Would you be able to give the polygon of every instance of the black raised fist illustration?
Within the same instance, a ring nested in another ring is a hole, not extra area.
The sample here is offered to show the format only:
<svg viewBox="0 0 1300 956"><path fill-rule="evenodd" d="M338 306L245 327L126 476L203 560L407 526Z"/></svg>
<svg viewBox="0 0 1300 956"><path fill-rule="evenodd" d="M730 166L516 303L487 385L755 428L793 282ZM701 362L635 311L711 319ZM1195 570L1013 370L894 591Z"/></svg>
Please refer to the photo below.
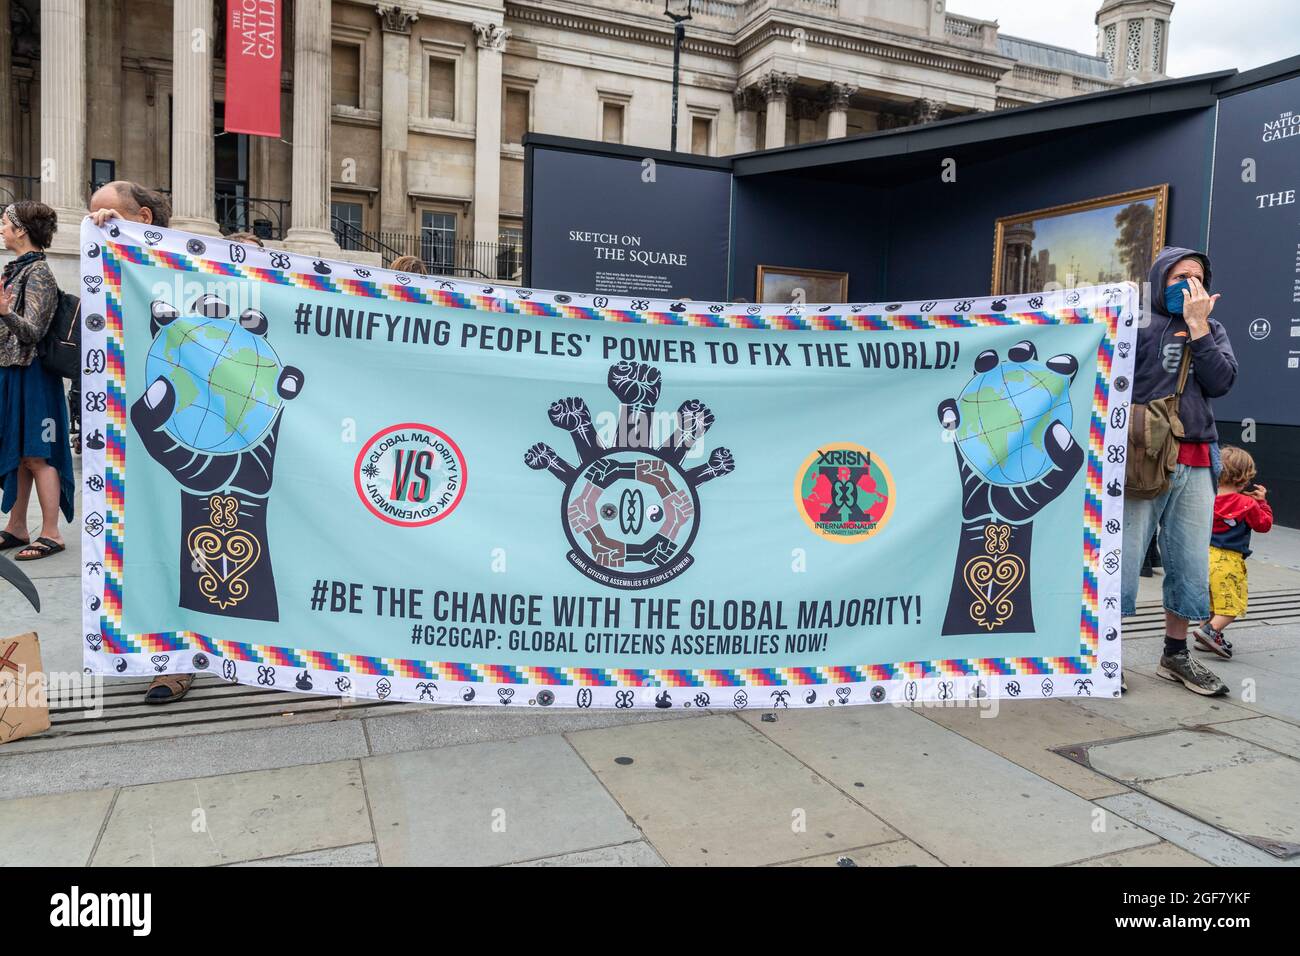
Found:
<svg viewBox="0 0 1300 956"><path fill-rule="evenodd" d="M1084 451L1071 435L1072 410L1068 393L1079 367L1075 357L1062 353L1040 363L1034 344L1024 340L1009 348L1005 362L992 350L983 351L975 358L973 375L959 396L942 400L936 409L939 422L952 439L962 491L962 531L943 633L954 634L1033 631L1030 577L1033 518L1067 489L1083 465Z"/></svg>
<svg viewBox="0 0 1300 956"><path fill-rule="evenodd" d="M226 616L278 621L278 606L266 529L266 513L284 404L302 393L304 374L294 366L284 366L264 337L270 325L265 314L251 308L232 320L226 302L209 293L196 299L185 316L167 302L151 303L151 330L155 336L145 365L150 384L130 409L131 422L148 454L181 486L180 605L189 609Z"/></svg>

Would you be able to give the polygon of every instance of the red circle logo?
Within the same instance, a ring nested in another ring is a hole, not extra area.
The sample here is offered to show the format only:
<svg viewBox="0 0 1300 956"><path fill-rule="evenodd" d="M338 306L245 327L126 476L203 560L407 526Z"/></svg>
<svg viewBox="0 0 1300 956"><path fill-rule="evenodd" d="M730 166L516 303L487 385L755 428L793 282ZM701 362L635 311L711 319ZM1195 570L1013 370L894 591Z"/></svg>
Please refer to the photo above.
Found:
<svg viewBox="0 0 1300 956"><path fill-rule="evenodd" d="M454 511L464 495L466 479L465 459L456 442L444 432L427 424L403 423L390 426L373 435L360 450L354 465L354 483L361 501L372 514L384 521L398 526L421 527L442 520Z"/></svg>

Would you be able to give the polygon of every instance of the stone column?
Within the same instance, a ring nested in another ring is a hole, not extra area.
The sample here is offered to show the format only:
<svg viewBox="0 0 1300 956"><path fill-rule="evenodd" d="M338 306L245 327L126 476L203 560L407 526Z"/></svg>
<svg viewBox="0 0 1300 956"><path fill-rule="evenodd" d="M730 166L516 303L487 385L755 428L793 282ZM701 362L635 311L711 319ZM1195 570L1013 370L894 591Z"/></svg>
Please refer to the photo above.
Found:
<svg viewBox="0 0 1300 956"><path fill-rule="evenodd" d="M735 113L735 139L733 152L737 153L748 152L756 149L758 95L752 87L744 90L737 89L733 94L733 101Z"/></svg>
<svg viewBox="0 0 1300 956"><path fill-rule="evenodd" d="M774 71L765 75L759 80L758 87L767 104L764 149L770 149L785 146L786 117L789 92L795 77L789 74Z"/></svg>
<svg viewBox="0 0 1300 956"><path fill-rule="evenodd" d="M380 169L380 214L379 227L381 232L407 232L410 225L410 215L406 206L406 166L407 124L411 109L411 26L419 17L394 3L381 3L378 9L384 32L384 91L379 136L382 151Z"/></svg>
<svg viewBox="0 0 1300 956"><path fill-rule="evenodd" d="M18 174L17 164L15 160L15 127L13 107L14 92L11 80L7 80L0 89L0 173ZM0 77L12 78L12 71L10 13L10 0L0 0Z"/></svg>
<svg viewBox="0 0 1300 956"><path fill-rule="evenodd" d="M219 234L214 215L214 134L212 93L213 0L173 0L172 155L172 226L185 231L213 235Z"/></svg>
<svg viewBox="0 0 1300 956"><path fill-rule="evenodd" d="M477 70L475 152L473 237L475 242L499 242L500 177L500 148L502 85L502 54L511 31L498 24L473 24L477 39Z"/></svg>
<svg viewBox="0 0 1300 956"><path fill-rule="evenodd" d="M826 107L828 111L827 126L827 139L843 138L847 132L847 110L850 99L857 91L857 87L851 84L833 82L825 88L824 95Z"/></svg>
<svg viewBox="0 0 1300 956"><path fill-rule="evenodd" d="M791 106L793 110L797 125L797 143L801 144L816 141L816 121L821 112L817 104L809 99L801 97L793 100Z"/></svg>
<svg viewBox="0 0 1300 956"><path fill-rule="evenodd" d="M87 153L89 159L111 159L121 166L123 133L121 120L123 72L122 59L121 0L94 0L87 8L87 35L90 40L86 53L87 86L89 95L88 115L94 119L87 126ZM88 179L93 171L88 168Z"/></svg>
<svg viewBox="0 0 1300 956"><path fill-rule="evenodd" d="M331 0L296 0L294 18L294 61L291 216L292 224L285 237L285 247L290 250L324 256L337 256L339 250L330 227L331 31Z"/></svg>
<svg viewBox="0 0 1300 956"><path fill-rule="evenodd" d="M41 0L41 129L40 150L41 200L58 213L59 227L50 251L57 253L76 252L79 248L80 221L86 215L85 120L86 86L85 61L85 17L84 0Z"/></svg>

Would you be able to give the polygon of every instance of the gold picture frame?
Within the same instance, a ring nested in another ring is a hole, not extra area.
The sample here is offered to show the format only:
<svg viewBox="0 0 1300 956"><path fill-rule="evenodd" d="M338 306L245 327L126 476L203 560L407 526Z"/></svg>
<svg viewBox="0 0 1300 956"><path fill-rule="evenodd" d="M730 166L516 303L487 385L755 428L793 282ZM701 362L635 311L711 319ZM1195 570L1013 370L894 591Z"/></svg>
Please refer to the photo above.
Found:
<svg viewBox="0 0 1300 956"><path fill-rule="evenodd" d="M759 303L786 304L797 301L821 304L842 304L847 302L848 282L849 273L845 272L805 268L783 267L759 264L757 268L755 294L755 301ZM803 299L796 299L794 289L804 289Z"/></svg>
<svg viewBox="0 0 1300 956"><path fill-rule="evenodd" d="M1165 242L1169 184L1165 183L996 219L991 289L993 296L1042 292L1046 286L1063 287L1132 280L1140 283L1146 280L1152 259Z"/></svg>

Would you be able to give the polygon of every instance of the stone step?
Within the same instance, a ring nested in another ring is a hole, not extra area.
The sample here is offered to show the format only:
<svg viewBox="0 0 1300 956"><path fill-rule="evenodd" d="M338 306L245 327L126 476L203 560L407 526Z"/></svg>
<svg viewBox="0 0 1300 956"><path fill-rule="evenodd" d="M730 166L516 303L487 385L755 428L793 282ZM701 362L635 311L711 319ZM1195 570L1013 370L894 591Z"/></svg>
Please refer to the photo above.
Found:
<svg viewBox="0 0 1300 956"><path fill-rule="evenodd" d="M51 698L51 729L44 734L13 742L0 749L0 756L226 731L265 729L309 723L437 709L429 706L281 691L228 683L212 675L201 675L183 701L165 705L148 705L142 700L149 678L104 680L99 713L90 716L80 702L71 698ZM1279 590L1251 594L1251 616L1241 626L1300 621L1300 590ZM1158 602L1144 602L1135 616L1125 620L1124 635L1131 637L1155 636L1163 632L1163 614Z"/></svg>

